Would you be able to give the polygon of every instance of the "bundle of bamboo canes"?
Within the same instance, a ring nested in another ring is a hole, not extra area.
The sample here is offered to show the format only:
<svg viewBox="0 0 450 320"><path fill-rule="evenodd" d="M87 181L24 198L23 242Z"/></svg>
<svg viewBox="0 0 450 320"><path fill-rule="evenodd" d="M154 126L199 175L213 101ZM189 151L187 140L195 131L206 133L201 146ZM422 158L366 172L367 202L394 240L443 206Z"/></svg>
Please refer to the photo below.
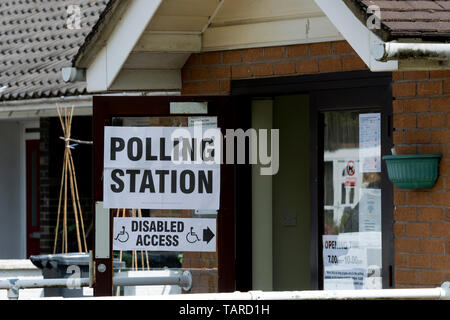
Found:
<svg viewBox="0 0 450 320"><path fill-rule="evenodd" d="M78 245L78 252L88 252L82 212L80 203L76 177L76 173L71 151L72 146L70 144L71 128L74 109L73 105L70 114L65 107L64 110L64 116L63 118L61 109L57 104L57 110L64 135L65 147L62 170L61 182L58 206L57 220L55 233L53 253L56 253L57 246L61 212L61 203L63 200L63 213L61 251L63 253L68 253L68 229L67 225L68 219L67 205L68 199L68 188L70 185L70 191L75 221L77 241ZM80 224L81 226L81 234L80 231Z"/></svg>
<svg viewBox="0 0 450 320"><path fill-rule="evenodd" d="M120 217L120 215L123 217L131 216L132 217L137 217L142 218L142 213L141 209L131 209L131 215L127 215L126 213L126 209L117 209L116 213L116 217ZM149 252L145 251L145 262L144 261L144 252L142 249L141 252L141 264L142 270L145 270L147 265L147 270L150 270L149 258L148 253ZM131 265L132 270L136 270L137 271L139 267L138 262L137 255L137 251L132 251L132 267ZM119 256L119 260L122 261L122 251L120 251Z"/></svg>
<svg viewBox="0 0 450 320"><path fill-rule="evenodd" d="M144 251L141 250L141 263L142 271L145 271L146 267L149 272L150 268L150 265L149 260L148 251L145 251L145 263L144 260ZM136 271L140 268L139 267L137 256L137 251L132 251L132 262L131 269L132 271ZM141 209L132 209L131 212L131 217L136 217L142 218L142 213ZM116 213L116 217L120 217L120 215L123 217L127 217L126 210L127 209L117 209ZM119 261L122 261L123 258L122 251L120 251L119 256ZM120 297L120 287L117 287L116 295Z"/></svg>

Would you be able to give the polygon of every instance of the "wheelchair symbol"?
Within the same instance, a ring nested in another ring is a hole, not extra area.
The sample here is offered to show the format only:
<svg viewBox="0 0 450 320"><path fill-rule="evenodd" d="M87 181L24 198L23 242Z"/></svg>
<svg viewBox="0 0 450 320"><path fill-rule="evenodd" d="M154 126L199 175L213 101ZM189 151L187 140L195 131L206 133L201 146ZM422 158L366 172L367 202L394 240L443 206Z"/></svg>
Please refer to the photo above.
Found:
<svg viewBox="0 0 450 320"><path fill-rule="evenodd" d="M125 226L122 226L122 231L120 231L117 235L114 240L116 240L122 243L127 242L129 239L129 235L127 231L126 233Z"/></svg>
<svg viewBox="0 0 450 320"><path fill-rule="evenodd" d="M191 227L190 230L190 232L186 234L186 240L190 243L194 243L198 241L200 241L200 240L197 234L193 231L193 227Z"/></svg>

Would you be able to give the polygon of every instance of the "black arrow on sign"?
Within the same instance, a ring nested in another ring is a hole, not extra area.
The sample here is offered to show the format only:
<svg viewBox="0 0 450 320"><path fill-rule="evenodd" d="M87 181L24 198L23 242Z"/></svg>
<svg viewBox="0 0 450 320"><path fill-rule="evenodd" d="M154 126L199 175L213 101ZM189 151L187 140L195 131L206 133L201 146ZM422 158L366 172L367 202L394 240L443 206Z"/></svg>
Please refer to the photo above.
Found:
<svg viewBox="0 0 450 320"><path fill-rule="evenodd" d="M208 244L214 236L215 236L213 232L209 229L209 227L206 228L208 229L203 229L203 241L207 242Z"/></svg>

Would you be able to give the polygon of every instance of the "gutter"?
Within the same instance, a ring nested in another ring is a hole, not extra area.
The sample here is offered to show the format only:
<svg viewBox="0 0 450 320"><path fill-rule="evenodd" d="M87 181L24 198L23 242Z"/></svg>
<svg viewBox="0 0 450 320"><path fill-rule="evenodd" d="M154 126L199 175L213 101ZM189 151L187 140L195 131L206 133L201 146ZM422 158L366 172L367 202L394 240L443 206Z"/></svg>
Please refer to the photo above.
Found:
<svg viewBox="0 0 450 320"><path fill-rule="evenodd" d="M388 42L380 42L371 44L371 54L376 60L384 62L394 60L404 60L413 59L432 60L437 61L441 65L448 65L450 60L450 43L410 43Z"/></svg>
<svg viewBox="0 0 450 320"><path fill-rule="evenodd" d="M73 106L76 111L77 115L92 115L93 95L80 95L78 96L66 96L51 98L45 98L21 100L4 101L0 102L0 120L25 119L30 119L42 117L52 117L57 116L56 107L57 103L61 108L69 108Z"/></svg>
<svg viewBox="0 0 450 320"><path fill-rule="evenodd" d="M46 98L23 100L0 101L0 113L11 112L23 112L28 111L35 112L47 110L56 110L56 104L59 104L63 108L74 106L75 109L80 108L87 108L92 109L93 105L93 95L80 95L78 96L65 96L53 98ZM177 96L181 95L181 91L165 91L159 92L122 92L99 94L95 94L95 96Z"/></svg>
<svg viewBox="0 0 450 320"><path fill-rule="evenodd" d="M44 110L55 109L55 104L59 103L61 107L72 107L72 105L76 108L85 107L92 107L92 95L82 95L80 96L75 96L51 98L47 98L24 100L18 100L6 101L0 102L0 112L34 111Z"/></svg>

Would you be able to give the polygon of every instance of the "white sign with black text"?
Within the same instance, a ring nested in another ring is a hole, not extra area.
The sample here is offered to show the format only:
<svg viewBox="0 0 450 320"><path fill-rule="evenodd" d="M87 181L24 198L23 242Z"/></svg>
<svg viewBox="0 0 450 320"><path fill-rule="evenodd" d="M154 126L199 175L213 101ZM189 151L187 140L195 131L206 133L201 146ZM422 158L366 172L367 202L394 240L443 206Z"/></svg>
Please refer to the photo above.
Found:
<svg viewBox="0 0 450 320"><path fill-rule="evenodd" d="M159 251L196 252L216 252L216 219L202 218L124 218L114 217L113 240L113 250L129 251L134 250Z"/></svg>
<svg viewBox="0 0 450 320"><path fill-rule="evenodd" d="M194 127L105 127L104 144L104 208L175 209L219 210L220 193L220 162L221 140L217 138L217 128L201 129Z"/></svg>
<svg viewBox="0 0 450 320"><path fill-rule="evenodd" d="M361 172L381 172L381 113L372 113L368 114L359 114L359 159Z"/></svg>
<svg viewBox="0 0 450 320"><path fill-rule="evenodd" d="M323 235L323 252L324 274L324 289L328 290L337 288L342 289L348 289L349 281L353 281L353 289L361 289L367 276L367 263L366 250L358 248L359 242L359 235L341 234L339 235Z"/></svg>

